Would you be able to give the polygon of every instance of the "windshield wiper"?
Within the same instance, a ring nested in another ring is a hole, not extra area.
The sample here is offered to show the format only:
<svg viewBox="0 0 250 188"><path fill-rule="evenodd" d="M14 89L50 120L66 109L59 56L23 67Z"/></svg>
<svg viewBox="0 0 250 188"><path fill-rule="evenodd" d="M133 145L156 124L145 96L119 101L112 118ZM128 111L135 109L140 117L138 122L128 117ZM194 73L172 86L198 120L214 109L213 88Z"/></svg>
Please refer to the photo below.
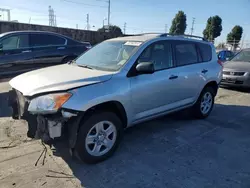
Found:
<svg viewBox="0 0 250 188"><path fill-rule="evenodd" d="M87 65L82 65L78 64L76 65L84 68L92 69L94 68Z"/></svg>

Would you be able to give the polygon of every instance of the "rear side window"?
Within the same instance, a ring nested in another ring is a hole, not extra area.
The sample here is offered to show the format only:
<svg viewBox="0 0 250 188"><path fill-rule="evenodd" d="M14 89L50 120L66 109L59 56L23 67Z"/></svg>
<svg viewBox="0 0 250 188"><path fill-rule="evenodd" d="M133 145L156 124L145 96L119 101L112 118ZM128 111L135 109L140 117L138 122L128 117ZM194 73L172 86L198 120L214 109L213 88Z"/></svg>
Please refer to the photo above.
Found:
<svg viewBox="0 0 250 188"><path fill-rule="evenodd" d="M204 62L206 62L211 61L212 57L212 50L210 45L201 43L197 43L200 50L201 55L203 63Z"/></svg>
<svg viewBox="0 0 250 188"><path fill-rule="evenodd" d="M31 34L31 45L34 47L44 46L57 45L64 45L66 41L67 40L61 37L56 36L47 34Z"/></svg>
<svg viewBox="0 0 250 188"><path fill-rule="evenodd" d="M190 64L197 63L198 61L198 57L195 44L193 43L179 43L181 44L176 44L175 46L176 60L177 66L181 66Z"/></svg>

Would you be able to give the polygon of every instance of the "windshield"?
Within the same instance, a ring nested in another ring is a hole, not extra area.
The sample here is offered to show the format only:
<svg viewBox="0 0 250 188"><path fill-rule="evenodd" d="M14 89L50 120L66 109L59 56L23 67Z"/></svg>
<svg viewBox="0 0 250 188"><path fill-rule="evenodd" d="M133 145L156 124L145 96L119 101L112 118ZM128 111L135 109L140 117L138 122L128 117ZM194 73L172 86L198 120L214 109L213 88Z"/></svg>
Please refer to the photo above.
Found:
<svg viewBox="0 0 250 188"><path fill-rule="evenodd" d="M238 53L235 57L230 60L232 61L241 61L250 62L250 51L242 51Z"/></svg>
<svg viewBox="0 0 250 188"><path fill-rule="evenodd" d="M76 64L80 66L87 66L92 68L95 69L107 71L116 71L120 69L127 61L130 57L137 49L141 42L137 42L117 41L106 41L97 45L83 54L76 60Z"/></svg>

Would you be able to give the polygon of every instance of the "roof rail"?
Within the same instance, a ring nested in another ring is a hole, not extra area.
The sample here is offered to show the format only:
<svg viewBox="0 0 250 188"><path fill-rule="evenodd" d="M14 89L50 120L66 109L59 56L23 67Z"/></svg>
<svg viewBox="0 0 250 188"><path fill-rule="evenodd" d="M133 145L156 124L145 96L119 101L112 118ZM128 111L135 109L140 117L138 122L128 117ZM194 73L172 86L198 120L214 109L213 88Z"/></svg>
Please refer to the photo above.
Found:
<svg viewBox="0 0 250 188"><path fill-rule="evenodd" d="M135 34L131 36L140 36L153 34L157 34L159 38L160 37L174 36L181 37L194 38L203 39L201 40L206 41L208 40L203 37L192 35L184 35L186 34L182 35L176 34L166 33L162 33L153 32L149 33L145 33Z"/></svg>
<svg viewBox="0 0 250 188"><path fill-rule="evenodd" d="M186 34L182 35L174 34L166 33L164 33L159 36L160 37L175 36L181 37L196 38L204 40L202 41L208 41L203 37L192 35L184 35Z"/></svg>
<svg viewBox="0 0 250 188"><path fill-rule="evenodd" d="M152 34L156 34L161 35L163 33L150 32L148 33L146 33L134 34L134 36L139 36Z"/></svg>

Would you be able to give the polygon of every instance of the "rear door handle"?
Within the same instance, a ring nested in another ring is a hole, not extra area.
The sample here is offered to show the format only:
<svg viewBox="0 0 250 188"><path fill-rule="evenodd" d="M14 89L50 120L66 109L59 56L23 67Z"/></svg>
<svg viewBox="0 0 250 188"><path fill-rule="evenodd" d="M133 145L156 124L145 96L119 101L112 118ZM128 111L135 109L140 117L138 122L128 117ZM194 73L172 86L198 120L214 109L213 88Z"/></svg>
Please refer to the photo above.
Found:
<svg viewBox="0 0 250 188"><path fill-rule="evenodd" d="M204 74L208 72L208 70L204 69L200 72L202 72Z"/></svg>
<svg viewBox="0 0 250 188"><path fill-rule="evenodd" d="M32 52L30 51L32 50L24 50L26 51L22 51L22 53Z"/></svg>
<svg viewBox="0 0 250 188"><path fill-rule="evenodd" d="M170 80L175 79L177 79L179 77L175 75L171 75L169 78Z"/></svg>
<svg viewBox="0 0 250 188"><path fill-rule="evenodd" d="M65 47L59 47L56 49L61 50L65 49Z"/></svg>

